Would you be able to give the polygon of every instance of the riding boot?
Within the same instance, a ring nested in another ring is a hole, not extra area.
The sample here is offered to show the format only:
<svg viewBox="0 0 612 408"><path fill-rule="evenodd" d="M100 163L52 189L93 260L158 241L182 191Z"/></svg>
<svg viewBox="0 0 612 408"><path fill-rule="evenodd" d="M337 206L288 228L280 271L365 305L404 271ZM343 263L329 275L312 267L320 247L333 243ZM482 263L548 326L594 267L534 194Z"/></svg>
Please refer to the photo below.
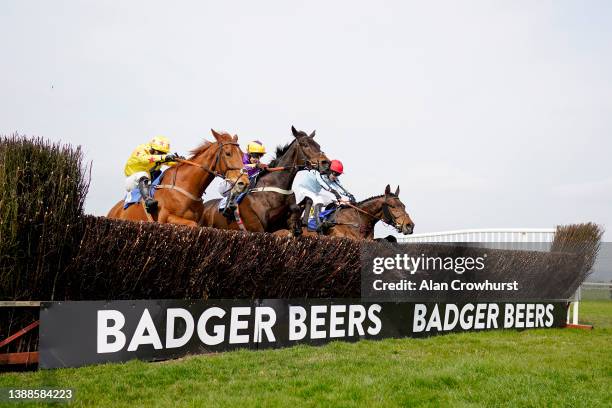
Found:
<svg viewBox="0 0 612 408"><path fill-rule="evenodd" d="M323 220L320 219L320 214L324 205L322 204L316 204L314 207L314 216L316 225L316 229L317 233L321 234L325 234L329 228L329 224L327 221Z"/></svg>
<svg viewBox="0 0 612 408"><path fill-rule="evenodd" d="M150 192L149 179L146 177L141 177L138 182L138 188L141 195L144 201L145 205L145 210L149 213L156 211L158 206L158 202L150 197Z"/></svg>
<svg viewBox="0 0 612 408"><path fill-rule="evenodd" d="M302 225L306 226L308 225L308 221L310 217L310 213L312 206L312 200L308 198L305 200L303 214L301 219Z"/></svg>
<svg viewBox="0 0 612 408"><path fill-rule="evenodd" d="M227 203L225 207L222 211L222 215L230 221L234 221L235 220L235 216L234 214L237 207L235 204Z"/></svg>

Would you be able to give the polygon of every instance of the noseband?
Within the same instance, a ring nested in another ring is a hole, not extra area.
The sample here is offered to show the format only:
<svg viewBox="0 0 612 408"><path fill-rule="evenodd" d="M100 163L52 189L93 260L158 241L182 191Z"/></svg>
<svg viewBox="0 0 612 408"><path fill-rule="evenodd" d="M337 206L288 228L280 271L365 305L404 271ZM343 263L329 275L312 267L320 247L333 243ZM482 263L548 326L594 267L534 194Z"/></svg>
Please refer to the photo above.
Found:
<svg viewBox="0 0 612 408"><path fill-rule="evenodd" d="M398 232L402 232L402 231L404 224L398 224L397 219L393 214L389 208L391 207L394 208L394 207L390 205L387 201L385 196L385 201L382 206L382 210L384 218L382 221L395 228Z"/></svg>

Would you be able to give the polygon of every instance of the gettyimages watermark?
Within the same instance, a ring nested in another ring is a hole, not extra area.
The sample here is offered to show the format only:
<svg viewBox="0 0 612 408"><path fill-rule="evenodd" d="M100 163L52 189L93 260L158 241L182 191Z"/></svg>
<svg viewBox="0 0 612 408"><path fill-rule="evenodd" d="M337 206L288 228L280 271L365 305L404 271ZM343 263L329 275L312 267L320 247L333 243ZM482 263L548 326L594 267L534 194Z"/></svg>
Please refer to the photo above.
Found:
<svg viewBox="0 0 612 408"><path fill-rule="evenodd" d="M571 297L591 267L581 253L551 252L540 242L522 244L509 247L508 243L484 243L408 243L404 244L388 243L365 247L361 254L362 269L361 292L363 300L388 301L425 301L429 302L563 300Z"/></svg>
<svg viewBox="0 0 612 408"><path fill-rule="evenodd" d="M518 282L514 280L509 282L492 282L487 279L481 282L465 282L458 278L447 282L441 282L434 279L416 279L412 278L418 271L423 272L439 271L444 272L453 272L458 275L462 275L468 271L485 271L487 254L475 257L427 256L423 253L418 256L412 256L405 254L397 254L393 257L375 257L372 261L372 273L380 276L371 284L374 291L478 291L489 290L502 291L509 290L518 291ZM383 272L400 271L410 274L411 278L387 282L383 276Z"/></svg>

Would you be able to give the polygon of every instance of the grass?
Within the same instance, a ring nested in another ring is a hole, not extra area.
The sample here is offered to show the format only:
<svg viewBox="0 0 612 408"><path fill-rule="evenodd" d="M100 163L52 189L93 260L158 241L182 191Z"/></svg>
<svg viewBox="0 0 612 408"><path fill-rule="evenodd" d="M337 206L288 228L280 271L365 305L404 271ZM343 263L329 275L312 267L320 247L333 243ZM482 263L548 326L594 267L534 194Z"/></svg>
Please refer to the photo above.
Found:
<svg viewBox="0 0 612 408"><path fill-rule="evenodd" d="M76 393L74 405L81 406L256 406L545 406L612 406L612 301L588 301L581 305L581 321L595 324L596 330L559 329L519 331L496 331L445 335L427 339L409 339L359 342L351 344L338 342L322 347L299 346L287 349L254 352L240 351L215 355L190 357L179 361L152 363L133 361L128 363L36 372L0 374L0 387L73 387Z"/></svg>

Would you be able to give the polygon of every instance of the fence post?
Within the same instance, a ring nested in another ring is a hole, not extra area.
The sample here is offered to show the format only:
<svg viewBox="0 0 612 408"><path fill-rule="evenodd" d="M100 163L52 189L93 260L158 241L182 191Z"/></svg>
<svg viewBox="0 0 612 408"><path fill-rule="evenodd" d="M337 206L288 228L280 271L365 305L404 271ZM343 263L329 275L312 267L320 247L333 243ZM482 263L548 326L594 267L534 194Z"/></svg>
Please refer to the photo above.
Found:
<svg viewBox="0 0 612 408"><path fill-rule="evenodd" d="M579 286L576 293L573 311L573 324L578 325L579 323L579 303L581 299L581 287Z"/></svg>

